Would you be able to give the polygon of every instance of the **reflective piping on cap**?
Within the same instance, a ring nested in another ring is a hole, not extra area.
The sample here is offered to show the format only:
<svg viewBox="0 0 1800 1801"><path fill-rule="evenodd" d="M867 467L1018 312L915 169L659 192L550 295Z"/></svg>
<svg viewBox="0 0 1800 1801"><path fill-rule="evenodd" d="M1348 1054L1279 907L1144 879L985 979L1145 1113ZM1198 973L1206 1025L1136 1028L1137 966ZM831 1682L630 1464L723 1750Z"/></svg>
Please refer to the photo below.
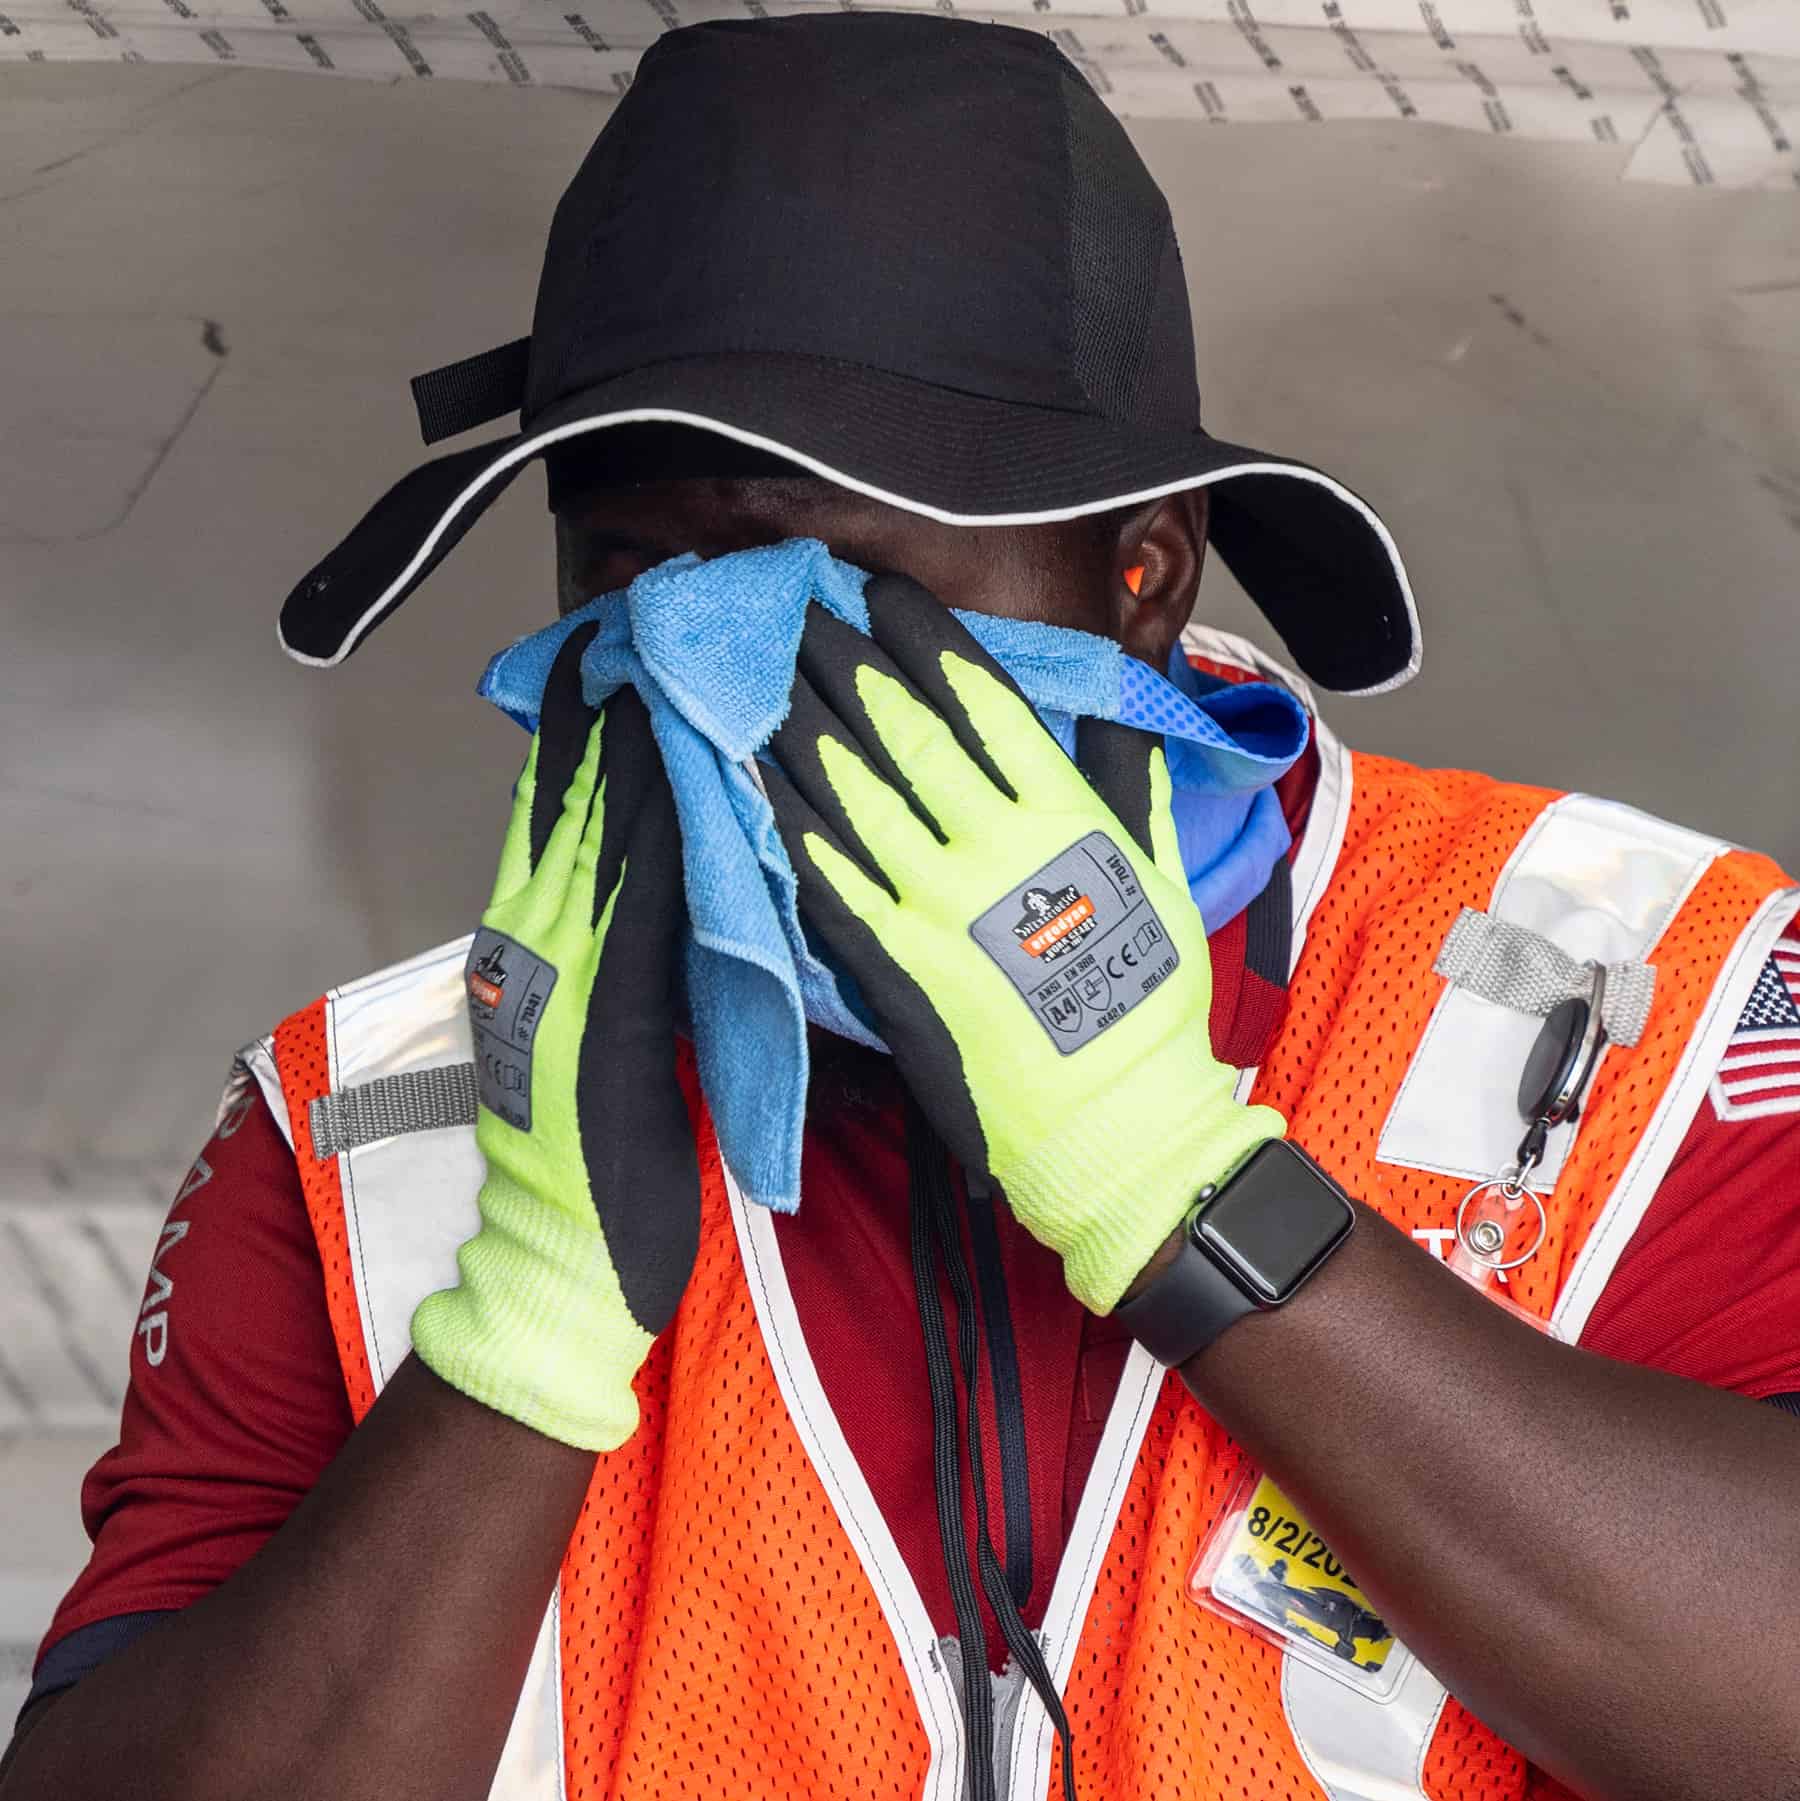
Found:
<svg viewBox="0 0 1800 1801"><path fill-rule="evenodd" d="M639 423L668 423L698 427L795 463L840 487L937 522L965 526L1033 525L1061 522L1198 488L1245 475L1265 474L1311 482L1324 488L1361 515L1382 544L1405 603L1411 635L1410 659L1403 670L1376 685L1338 692L1350 695L1374 695L1403 686L1417 674L1423 654L1417 606L1397 547L1380 517L1353 493L1322 472L1283 463L1248 463L1102 498L1071 507L997 514L969 515L929 506L849 475L779 441L701 414L666 408L635 408L574 421L521 442L482 471L448 507L401 573L361 615L331 657L314 657L289 646L277 620L277 637L283 651L295 661L313 667L335 667L350 654L408 586L450 524L486 486L508 470L558 442L612 426Z"/></svg>

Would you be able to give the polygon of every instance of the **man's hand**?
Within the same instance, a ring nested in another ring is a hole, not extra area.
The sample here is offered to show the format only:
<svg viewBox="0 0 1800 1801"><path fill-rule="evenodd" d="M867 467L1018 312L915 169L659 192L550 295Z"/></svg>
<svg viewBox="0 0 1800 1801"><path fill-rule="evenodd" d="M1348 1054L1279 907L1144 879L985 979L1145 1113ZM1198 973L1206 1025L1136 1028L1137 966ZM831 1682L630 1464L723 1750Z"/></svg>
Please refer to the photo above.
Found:
<svg viewBox="0 0 1800 1801"><path fill-rule="evenodd" d="M639 1419L632 1379L674 1311L693 1267L699 1231L699 1185L691 1125L676 1075L673 993L683 915L681 846L672 795L641 699L627 688L598 713L581 698L580 660L598 627L577 630L560 651L546 686L539 730L517 792L493 897L469 957L468 981L481 1099L477 1138L489 1168L479 1199L482 1229L459 1250L459 1286L426 1297L412 1319L417 1355L451 1386L539 1432L585 1450L611 1450L629 1438Z"/></svg>
<svg viewBox="0 0 1800 1801"><path fill-rule="evenodd" d="M1015 687L946 608L905 577L881 576L868 584L869 638L813 607L805 629L791 713L770 746L788 780L768 783L778 823L796 869L803 912L857 981L914 1095L966 1169L992 1174L1025 1227L1063 1257L1069 1289L1095 1312L1109 1311L1201 1190L1285 1126L1273 1109L1241 1107L1207 1037L1212 978L1205 931L1180 870L1161 746L1145 734L1084 721L1082 757L1117 812L1059 748Z"/></svg>

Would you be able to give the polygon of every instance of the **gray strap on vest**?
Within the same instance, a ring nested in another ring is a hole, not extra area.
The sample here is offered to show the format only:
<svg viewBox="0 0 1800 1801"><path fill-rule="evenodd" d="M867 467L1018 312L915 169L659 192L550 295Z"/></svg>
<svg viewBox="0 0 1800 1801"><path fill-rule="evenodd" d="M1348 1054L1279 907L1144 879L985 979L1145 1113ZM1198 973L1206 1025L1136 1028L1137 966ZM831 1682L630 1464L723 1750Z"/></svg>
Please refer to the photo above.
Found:
<svg viewBox="0 0 1800 1801"><path fill-rule="evenodd" d="M315 1156L322 1161L346 1151L396 1135L474 1124L477 1117L477 1093L473 1061L388 1075L362 1085L329 1093L310 1102L309 1117Z"/></svg>
<svg viewBox="0 0 1800 1801"><path fill-rule="evenodd" d="M1543 1018L1566 998L1589 996L1592 986L1585 966L1540 934L1466 907L1451 929L1434 966L1436 972L1475 995L1518 1012ZM1654 997L1656 969L1637 960L1608 965L1601 1019L1609 1039L1625 1047L1638 1044Z"/></svg>

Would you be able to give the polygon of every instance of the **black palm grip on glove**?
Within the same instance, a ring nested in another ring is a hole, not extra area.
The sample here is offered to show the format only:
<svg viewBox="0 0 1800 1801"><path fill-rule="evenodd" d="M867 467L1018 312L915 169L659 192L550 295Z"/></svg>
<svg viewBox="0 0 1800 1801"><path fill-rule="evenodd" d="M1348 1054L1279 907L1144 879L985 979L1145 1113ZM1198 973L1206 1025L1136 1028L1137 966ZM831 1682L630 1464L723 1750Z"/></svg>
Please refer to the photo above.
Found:
<svg viewBox="0 0 1800 1801"><path fill-rule="evenodd" d="M853 732L819 694L805 675L797 672L791 694L788 715L768 746L780 774L786 774L810 799L826 835L866 874L897 898L895 884L872 856L844 809L824 770L820 754L821 740L831 738L865 761L870 761ZM815 605L810 611L825 615Z"/></svg>
<svg viewBox="0 0 1800 1801"><path fill-rule="evenodd" d="M782 839L796 874L799 905L804 921L820 936L855 979L909 1089L937 1124L945 1143L967 1171L987 1171L986 1137L962 1074L957 1046L926 994L886 953L874 930L846 906L834 888L819 874L803 844L809 833L835 844L837 835L797 786L776 768L765 771L764 783Z"/></svg>
<svg viewBox="0 0 1800 1801"><path fill-rule="evenodd" d="M945 674L941 658L947 649L978 666L1029 707L1029 703L1009 673L988 654L964 625L921 584L900 574L877 574L866 584L865 597L874 636L912 686L946 722L964 750L1007 799L1018 799L1012 785L994 761Z"/></svg>
<svg viewBox="0 0 1800 1801"><path fill-rule="evenodd" d="M1149 760L1159 741L1153 734L1109 720L1083 716L1076 724L1076 761L1086 779L1147 856L1156 854L1151 831L1153 795Z"/></svg>
<svg viewBox="0 0 1800 1801"><path fill-rule="evenodd" d="M593 804L600 814L594 918L612 906L581 1044L576 1091L578 1128L594 1202L630 1314L649 1332L658 1334L672 1318L693 1267L699 1236L699 1179L693 1127L677 1073L676 1004L685 909L680 835L674 800L645 705L633 688L621 688L597 711L582 697L579 665L598 627L583 627L566 642L554 663L542 703L538 776L532 818L534 867L562 804L562 794L580 763L597 717L600 721L600 774Z"/></svg>
<svg viewBox="0 0 1800 1801"><path fill-rule="evenodd" d="M1017 687L954 615L915 581L884 575L867 586L871 632L867 637L813 604L808 608L791 711L769 746L777 767L765 772L765 787L796 876L802 914L857 980L906 1081L965 1170L987 1171L987 1145L954 1041L925 993L886 951L870 925L854 913L818 871L803 841L813 833L896 895L896 874L882 868L863 844L826 772L819 745L828 736L882 776L941 839L943 834L917 799L865 710L856 684L860 671L874 669L907 689L941 716L970 758L1009 802L1018 798L990 755L944 674L941 659L947 651L984 670L1016 695Z"/></svg>
<svg viewBox="0 0 1800 1801"><path fill-rule="evenodd" d="M902 768L908 747L885 744L867 710L859 684L872 671L897 684L942 720L973 768L965 773L989 784L1001 811L1026 804L983 740L945 669L947 654L981 672L1020 701L1020 731L1043 733L1042 753L1060 760L1063 754L1013 682L954 615L914 581L881 575L867 584L870 635L858 632L815 605L807 610L791 712L769 747L777 766L764 781L796 875L802 914L858 983L910 1088L966 1169L986 1170L987 1145L956 1046L927 993L882 943L877 927L847 903L805 848L809 835L818 838L900 900L916 874L904 863L885 869L859 834L831 779L821 745L831 738L840 770L846 759L862 764L904 801L940 844L957 819L934 820ZM1154 735L1104 720L1082 719L1077 725L1077 760L1084 777L1141 849L1152 851ZM993 895L971 894L971 917L1006 889L1006 877L996 872ZM1008 768L1030 767L1017 743L1008 743ZM920 743L921 769L945 751ZM926 790L941 797L949 791L940 781ZM907 835L885 837L890 849Z"/></svg>
<svg viewBox="0 0 1800 1801"><path fill-rule="evenodd" d="M694 1266L699 1236L699 1178L692 1120L677 1076L675 1023L685 909L680 831L673 796L643 702L633 689L621 689L608 704L603 731L606 808L598 893L607 890L609 863L623 861L615 912L593 997L578 1075L578 1114L596 1203L628 1308L645 1329L659 1334L673 1316Z"/></svg>
<svg viewBox="0 0 1800 1801"><path fill-rule="evenodd" d="M538 756L530 822L530 860L533 871L540 865L553 829L564 808L564 797L585 755L596 712L585 701L582 694L581 661L600 630L598 622L579 626L564 642L553 661L540 704Z"/></svg>

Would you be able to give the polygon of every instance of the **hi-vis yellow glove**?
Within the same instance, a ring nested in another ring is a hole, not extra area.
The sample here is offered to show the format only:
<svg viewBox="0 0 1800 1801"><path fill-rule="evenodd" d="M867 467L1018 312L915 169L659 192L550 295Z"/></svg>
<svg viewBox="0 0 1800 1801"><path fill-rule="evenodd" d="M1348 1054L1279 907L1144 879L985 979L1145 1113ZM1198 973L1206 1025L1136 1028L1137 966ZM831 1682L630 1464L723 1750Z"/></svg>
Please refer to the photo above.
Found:
<svg viewBox="0 0 1800 1801"><path fill-rule="evenodd" d="M676 1307L693 1267L699 1232L699 1185L692 1129L676 1071L674 992L683 910L681 843L671 791L641 698L624 688L599 713L582 700L579 663L598 627L577 630L559 652L544 693L539 730L519 784L492 900L471 948L466 974L480 1097L476 1138L489 1168L479 1195L480 1230L458 1250L459 1285L426 1297L412 1316L412 1339L419 1357L451 1386L552 1438L593 1451L617 1448L638 1425L633 1379Z"/></svg>
<svg viewBox="0 0 1800 1801"><path fill-rule="evenodd" d="M1205 931L1182 874L1161 741L1111 722L1081 721L1078 766L1068 759L1009 679L944 606L905 577L877 576L866 588L872 637L810 608L790 715L770 746L781 771L766 784L798 878L802 912L858 983L916 1100L965 1168L992 1175L1025 1228L1063 1258L1068 1288L1094 1312L1109 1311L1208 1183L1217 1182L1257 1145L1286 1131L1279 1113L1233 1099L1234 1072L1212 1056L1208 1033L1212 973Z"/></svg>

